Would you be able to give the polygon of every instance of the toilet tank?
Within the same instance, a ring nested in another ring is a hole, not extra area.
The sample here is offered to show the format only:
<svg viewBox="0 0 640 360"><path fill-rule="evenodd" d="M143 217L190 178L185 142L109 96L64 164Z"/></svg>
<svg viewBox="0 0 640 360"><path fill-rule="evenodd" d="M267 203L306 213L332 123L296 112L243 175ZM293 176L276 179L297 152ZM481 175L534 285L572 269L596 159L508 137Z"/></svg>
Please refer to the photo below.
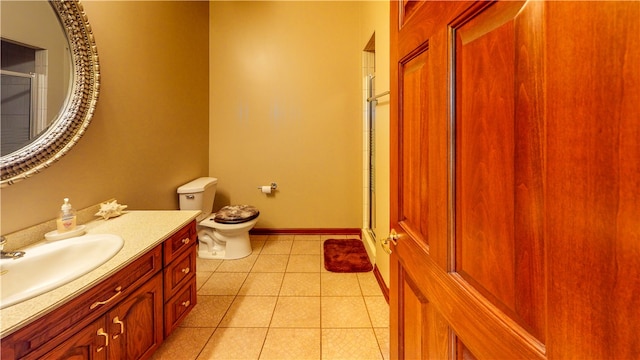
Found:
<svg viewBox="0 0 640 360"><path fill-rule="evenodd" d="M212 209L216 190L217 180L216 178L208 177L201 177L179 187L177 191L179 199L180 210L200 210L201 214L196 219L198 222L202 220L211 213Z"/></svg>

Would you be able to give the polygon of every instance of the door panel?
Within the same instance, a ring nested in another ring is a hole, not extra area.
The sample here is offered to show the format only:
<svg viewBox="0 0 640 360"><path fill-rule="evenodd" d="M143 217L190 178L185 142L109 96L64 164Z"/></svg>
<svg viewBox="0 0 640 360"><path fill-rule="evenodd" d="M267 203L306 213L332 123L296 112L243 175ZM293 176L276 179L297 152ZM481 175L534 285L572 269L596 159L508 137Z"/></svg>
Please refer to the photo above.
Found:
<svg viewBox="0 0 640 360"><path fill-rule="evenodd" d="M404 106L400 121L400 128L402 132L402 150L403 163L401 176L403 193L401 199L406 199L400 205L403 216L404 225L411 230L415 239L428 245L427 228L429 206L421 206L427 202L428 180L422 179L420 174L427 172L427 161L429 153L428 142L428 113L424 110L428 109L428 100L429 96L427 66L429 58L428 44L424 43L413 52L400 61L401 82ZM401 121L405 116L410 117L414 114L419 114L419 121Z"/></svg>
<svg viewBox="0 0 640 360"><path fill-rule="evenodd" d="M406 358L413 359L419 359L427 356L429 348L423 344L423 339L428 339L430 332L428 326L424 327L421 325L429 323L429 317L428 310L430 306L428 300L408 282L403 282L403 302L401 305L406 316L405 320L415 319L419 321L403 321L402 327L406 335L405 340L405 349L404 354Z"/></svg>
<svg viewBox="0 0 640 360"><path fill-rule="evenodd" d="M472 7L452 23L454 44L452 57L455 61L455 201L455 271L480 293L539 339L544 341L545 315L543 292L544 287L542 225L538 209L542 209L541 139L539 129L543 129L542 118L526 100L542 88L541 77L528 82L515 82L520 70L528 74L528 56L517 57L516 49L542 49L541 38L517 37L516 33L535 31L536 19L539 24L541 3L508 2L491 5L481 3Z"/></svg>

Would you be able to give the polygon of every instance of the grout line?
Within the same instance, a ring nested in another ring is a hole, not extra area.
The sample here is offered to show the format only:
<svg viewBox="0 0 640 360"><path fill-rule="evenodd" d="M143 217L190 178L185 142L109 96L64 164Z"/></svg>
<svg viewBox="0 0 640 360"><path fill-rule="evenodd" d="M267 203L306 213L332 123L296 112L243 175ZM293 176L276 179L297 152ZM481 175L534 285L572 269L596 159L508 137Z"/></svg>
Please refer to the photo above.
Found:
<svg viewBox="0 0 640 360"><path fill-rule="evenodd" d="M253 271L260 256L268 240L263 241L256 258L247 271L240 271L224 272L218 271L224 262L229 260L224 260L218 264L203 281L201 286L197 289L198 293L217 271L219 274L230 273L242 273L246 275L234 295L225 295L233 298L217 323L214 327L207 326L195 328L212 328L213 330L206 340L195 358L197 358L202 355L204 350L213 339L214 334L220 329L227 328L245 328L243 327L222 327L220 326L225 317L230 314L230 310L233 305L240 296L253 297L275 297L276 299L262 343L259 350L258 358L263 354L268 337L271 330L277 307L280 298L293 297L299 298L304 297L315 298L319 298L319 328L313 327L296 327L288 329L309 329L318 330L320 335L319 341L320 353L320 359L322 359L323 353L327 350L323 346L323 331L326 329L342 329L346 330L361 329L370 329L373 333L380 356L384 360L383 347L378 337L373 323L371 311L367 305L366 298L363 289L363 281L358 274L355 274L358 284L360 295L324 295L322 284L323 274L328 273L323 266L323 250L322 243L326 239L320 239L319 243L321 247L320 254L315 253L311 254L300 253L292 254L293 243L287 254L263 254L266 255L287 255L287 259L283 271L267 271L255 272ZM322 315L322 306L324 301L323 297L359 297L365 305L370 326L362 327L337 327L325 328ZM317 274L319 278L320 295L282 295L284 280L287 274ZM241 288L246 285L250 274L275 273L282 274L277 290L277 295L254 295L250 294L240 295ZM292 255L308 255L320 257L320 268L318 271L308 272L303 271L287 272L288 267L291 263ZM202 295L198 294L197 296L223 296L221 295ZM318 242L317 240L304 239L304 241L311 241ZM369 298L377 296L369 294ZM295 235L293 239L295 242Z"/></svg>

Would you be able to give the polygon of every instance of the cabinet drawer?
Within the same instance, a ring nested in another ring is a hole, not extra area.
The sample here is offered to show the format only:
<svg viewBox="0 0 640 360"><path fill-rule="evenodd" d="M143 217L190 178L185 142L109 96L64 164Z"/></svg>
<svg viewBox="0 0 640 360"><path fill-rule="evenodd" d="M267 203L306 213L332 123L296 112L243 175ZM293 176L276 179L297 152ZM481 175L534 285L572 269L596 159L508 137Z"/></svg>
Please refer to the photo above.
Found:
<svg viewBox="0 0 640 360"><path fill-rule="evenodd" d="M189 250L176 259L164 268L164 299L170 299L181 286L195 276L196 256L195 247L190 247Z"/></svg>
<svg viewBox="0 0 640 360"><path fill-rule="evenodd" d="M191 246L195 245L197 237L195 220L178 231L163 243L164 249L164 265L169 264L174 259L179 256Z"/></svg>
<svg viewBox="0 0 640 360"><path fill-rule="evenodd" d="M146 282L162 269L162 248L160 245L152 250L104 281L50 313L35 321L29 325L2 339L2 352L4 358L5 352L19 358L44 345L48 348L52 348L58 343L70 335L72 330L82 325L88 325L142 284Z"/></svg>
<svg viewBox="0 0 640 360"><path fill-rule="evenodd" d="M178 291L176 295L165 304L165 325L164 327L165 337L169 336L171 333L188 314L196 304L197 298L195 276L192 276L190 281Z"/></svg>

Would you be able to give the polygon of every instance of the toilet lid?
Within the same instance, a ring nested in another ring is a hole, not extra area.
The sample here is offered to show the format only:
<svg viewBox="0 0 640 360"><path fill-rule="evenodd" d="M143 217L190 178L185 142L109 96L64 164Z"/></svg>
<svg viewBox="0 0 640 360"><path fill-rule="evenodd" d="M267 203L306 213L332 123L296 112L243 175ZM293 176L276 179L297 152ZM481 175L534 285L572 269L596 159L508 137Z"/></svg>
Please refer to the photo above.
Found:
<svg viewBox="0 0 640 360"><path fill-rule="evenodd" d="M226 206L219 210L215 215L213 219L216 222L226 224L234 224L246 222L254 219L258 217L259 213L258 209L253 206L247 205L229 205L231 206Z"/></svg>

